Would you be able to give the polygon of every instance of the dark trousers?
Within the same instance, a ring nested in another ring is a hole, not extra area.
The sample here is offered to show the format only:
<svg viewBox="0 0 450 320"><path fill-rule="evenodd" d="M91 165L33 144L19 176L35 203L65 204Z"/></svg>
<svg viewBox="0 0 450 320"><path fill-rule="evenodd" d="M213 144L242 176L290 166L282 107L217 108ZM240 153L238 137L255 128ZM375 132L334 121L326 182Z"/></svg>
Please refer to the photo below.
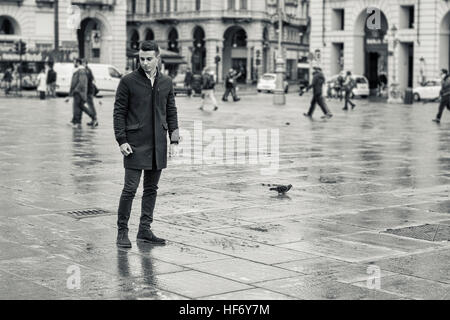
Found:
<svg viewBox="0 0 450 320"><path fill-rule="evenodd" d="M139 229L149 229L153 219L153 215L157 194L159 180L162 170L151 170L129 169L125 168L125 176L124 187L120 199L118 211L118 220L117 224L119 229L128 229L128 221L130 216L133 200L140 182L142 171L144 171L143 196L142 198L141 213Z"/></svg>
<svg viewBox="0 0 450 320"><path fill-rule="evenodd" d="M436 117L438 118L436 119L441 119L443 112L446 107L450 110L450 95L445 95L447 96L441 96L441 101L439 107L438 113Z"/></svg>
<svg viewBox="0 0 450 320"><path fill-rule="evenodd" d="M73 116L72 123L75 124L81 124L82 113L83 111L89 115L92 119L95 119L95 115L92 114L90 110L85 106L85 102L78 93L74 93L73 98Z"/></svg>
<svg viewBox="0 0 450 320"><path fill-rule="evenodd" d="M322 110L324 114L326 114L330 113L323 97L320 93L319 95L314 95L311 101L310 110L309 108L308 115L311 116L312 116L314 112L316 104L316 103L319 104L319 105Z"/></svg>
<svg viewBox="0 0 450 320"><path fill-rule="evenodd" d="M225 100L227 100L230 93L231 93L232 96L234 101L238 100L237 99L236 91L235 86L231 87L226 87L226 89L225 91L222 99Z"/></svg>
<svg viewBox="0 0 450 320"><path fill-rule="evenodd" d="M348 104L349 104L353 107L356 105L350 100L351 92L352 91L346 90L345 93L345 102L344 109L348 109Z"/></svg>
<svg viewBox="0 0 450 320"><path fill-rule="evenodd" d="M97 115L93 99L93 95L92 94L88 94L87 96L87 100L86 104L87 104L91 114L91 118L96 119L97 117Z"/></svg>

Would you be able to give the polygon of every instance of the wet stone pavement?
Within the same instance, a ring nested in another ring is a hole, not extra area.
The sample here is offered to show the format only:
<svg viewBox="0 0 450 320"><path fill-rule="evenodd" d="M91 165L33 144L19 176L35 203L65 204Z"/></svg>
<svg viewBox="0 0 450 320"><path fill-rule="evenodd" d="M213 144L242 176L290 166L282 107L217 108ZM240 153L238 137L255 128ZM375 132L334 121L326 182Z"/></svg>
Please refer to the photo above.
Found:
<svg viewBox="0 0 450 320"><path fill-rule="evenodd" d="M113 98L105 96L97 106L100 124L99 128L75 130L65 124L71 119L71 105L60 99L47 101L8 98L0 101L0 299L450 299L450 242L420 239L420 233L409 237L385 231L428 224L436 225L445 237L450 227L450 118L447 111L440 126L430 122L437 109L436 104L396 105L358 100L356 109L345 113L337 100L327 102L335 115L331 120L320 120L321 112L317 109L313 122L301 115L308 109L309 96L287 95L287 106L272 106L272 95L260 94L245 97L237 103L222 103L216 112L198 110L199 98L177 97L180 126L192 135L193 154L191 163L179 161L190 156L169 160L169 166L162 174L152 228L156 234L169 240L166 246L137 245L135 239L139 220L142 189L138 190L130 223L130 238L134 247L128 250L116 248L116 212L123 181L122 158L114 139L112 127ZM210 141L207 134L202 138L192 130L200 123L205 134L208 129L218 129L226 141L225 129L279 129L279 152L278 171L264 176L261 171L267 164L201 162L200 152ZM93 208L105 210L111 214L76 219L65 212ZM294 188L281 198L261 184L292 184Z"/></svg>

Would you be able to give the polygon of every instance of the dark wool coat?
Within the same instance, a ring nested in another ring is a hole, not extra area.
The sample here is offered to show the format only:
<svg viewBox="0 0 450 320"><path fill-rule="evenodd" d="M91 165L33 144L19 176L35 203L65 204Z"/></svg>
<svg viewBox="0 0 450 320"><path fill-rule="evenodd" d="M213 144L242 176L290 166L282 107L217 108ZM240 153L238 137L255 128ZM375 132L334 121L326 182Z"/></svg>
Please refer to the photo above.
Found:
<svg viewBox="0 0 450 320"><path fill-rule="evenodd" d="M174 97L172 79L157 72L153 88L143 69L139 69L124 76L119 83L116 93L113 116L115 137L118 144L129 143L134 153L124 157L124 168L152 170L167 168L167 132L172 138L172 142L178 142L178 129L177 111ZM156 163L156 168L152 165ZM175 130L176 134L172 135Z"/></svg>

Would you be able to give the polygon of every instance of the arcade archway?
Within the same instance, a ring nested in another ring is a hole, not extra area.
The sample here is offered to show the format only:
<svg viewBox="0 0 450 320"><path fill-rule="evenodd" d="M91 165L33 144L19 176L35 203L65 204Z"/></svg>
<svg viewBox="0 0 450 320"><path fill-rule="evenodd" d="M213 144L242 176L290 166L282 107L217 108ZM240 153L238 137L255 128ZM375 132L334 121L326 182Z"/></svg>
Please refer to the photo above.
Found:
<svg viewBox="0 0 450 320"><path fill-rule="evenodd" d="M202 27L197 26L194 30L193 35L194 40L193 43L193 49L191 61L192 65L192 72L197 74L202 72L203 69L206 65L206 58L205 37L205 33Z"/></svg>
<svg viewBox="0 0 450 320"><path fill-rule="evenodd" d="M0 35L19 35L21 34L20 27L16 20L10 16L2 15L4 16L0 16Z"/></svg>
<svg viewBox="0 0 450 320"><path fill-rule="evenodd" d="M105 63L109 62L108 59L110 50L109 49L109 43L103 39L109 33L105 26L99 19L95 18L86 18L81 21L80 27L77 31L79 54L79 58L85 58L89 61L95 63Z"/></svg>
<svg viewBox="0 0 450 320"><path fill-rule="evenodd" d="M450 66L450 10L444 17L442 20L440 28L440 50L439 67L442 68L449 70Z"/></svg>
<svg viewBox="0 0 450 320"><path fill-rule="evenodd" d="M378 80L379 76L384 75L387 77L388 67L388 38L387 34L389 29L388 21L384 13L380 11L381 28L369 29L367 21L370 16L367 13L367 9L364 9L359 15L355 22L354 33L353 73L355 74L364 75L369 81L369 85L370 89L376 89L378 85Z"/></svg>
<svg viewBox="0 0 450 320"><path fill-rule="evenodd" d="M223 58L223 66L224 74L228 73L228 69L232 68L241 73L241 76L236 80L241 83L245 83L247 76L247 63L250 63L247 60L248 53L247 50L247 33L242 27L238 26L232 26L227 29L224 33Z"/></svg>

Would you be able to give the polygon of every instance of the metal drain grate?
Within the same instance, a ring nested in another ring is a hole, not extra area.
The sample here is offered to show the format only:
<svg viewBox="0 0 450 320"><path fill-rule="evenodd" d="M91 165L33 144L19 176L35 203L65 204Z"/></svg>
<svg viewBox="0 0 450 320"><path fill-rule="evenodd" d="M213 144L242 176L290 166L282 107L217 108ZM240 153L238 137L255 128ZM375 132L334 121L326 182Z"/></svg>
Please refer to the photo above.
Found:
<svg viewBox="0 0 450 320"><path fill-rule="evenodd" d="M397 235L399 236L425 240L428 241L450 241L450 225L434 224L424 224L426 225L415 226L396 229L386 229L385 233Z"/></svg>
<svg viewBox="0 0 450 320"><path fill-rule="evenodd" d="M74 218L79 219L85 218L102 216L114 214L110 211L104 210L102 209L94 208L92 209L74 210L63 212L60 214L68 215Z"/></svg>

